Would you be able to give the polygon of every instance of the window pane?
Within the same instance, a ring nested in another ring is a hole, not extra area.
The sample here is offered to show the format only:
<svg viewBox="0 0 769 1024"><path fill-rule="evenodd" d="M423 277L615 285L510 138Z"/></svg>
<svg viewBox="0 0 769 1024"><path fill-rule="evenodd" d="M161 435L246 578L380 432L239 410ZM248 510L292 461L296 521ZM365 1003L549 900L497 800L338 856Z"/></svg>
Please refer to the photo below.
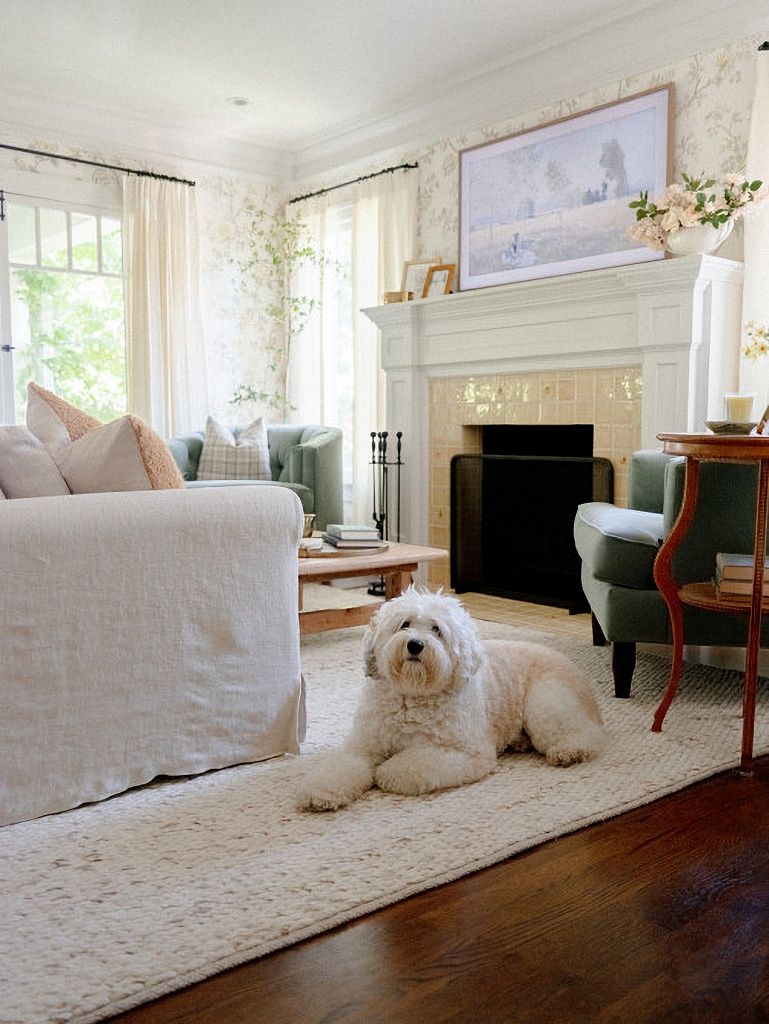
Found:
<svg viewBox="0 0 769 1024"><path fill-rule="evenodd" d="M45 266L67 268L68 260L67 214L62 210L39 208L40 222L41 264Z"/></svg>
<svg viewBox="0 0 769 1024"><path fill-rule="evenodd" d="M72 246L72 268L84 271L98 272L97 217L88 214L73 212L71 215Z"/></svg>
<svg viewBox="0 0 769 1024"><path fill-rule="evenodd" d="M51 271L14 269L11 273L12 297L12 327L14 343L14 373L16 384L16 414L18 422L24 422L27 381L33 380L102 421L109 421L125 413L125 339L123 317L123 279Z"/></svg>
<svg viewBox="0 0 769 1024"><path fill-rule="evenodd" d="M15 420L24 423L28 380L33 380L105 422L126 414L126 367L121 226L119 217L79 209L9 203L7 224L9 241L11 341L15 348L13 364Z"/></svg>
<svg viewBox="0 0 769 1024"><path fill-rule="evenodd" d="M116 219L101 217L102 243L102 269L104 273L123 274L121 222Z"/></svg>
<svg viewBox="0 0 769 1024"><path fill-rule="evenodd" d="M7 207L7 214L9 249L9 258L12 263L22 263L34 266L37 262L35 238L35 211L33 207L8 202Z"/></svg>

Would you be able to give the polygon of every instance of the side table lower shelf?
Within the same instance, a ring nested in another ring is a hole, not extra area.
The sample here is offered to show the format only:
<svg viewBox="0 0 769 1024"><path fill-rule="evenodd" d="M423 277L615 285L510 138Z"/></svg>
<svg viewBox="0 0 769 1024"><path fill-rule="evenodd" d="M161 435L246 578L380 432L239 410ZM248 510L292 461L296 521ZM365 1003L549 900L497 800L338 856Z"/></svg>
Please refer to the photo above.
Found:
<svg viewBox="0 0 769 1024"><path fill-rule="evenodd" d="M733 600L724 597L720 597L716 594L714 584L710 582L684 584L679 591L680 600L686 604L708 610L731 614L739 614L750 615L750 597L737 597ZM769 613L769 596L762 600L762 609L763 613Z"/></svg>

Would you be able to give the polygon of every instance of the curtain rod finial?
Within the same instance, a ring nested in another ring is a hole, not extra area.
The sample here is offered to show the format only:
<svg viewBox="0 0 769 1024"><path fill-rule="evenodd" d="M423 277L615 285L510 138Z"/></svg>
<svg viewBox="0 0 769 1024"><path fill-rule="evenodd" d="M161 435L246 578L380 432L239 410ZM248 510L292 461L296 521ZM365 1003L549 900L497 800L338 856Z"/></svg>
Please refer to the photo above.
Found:
<svg viewBox="0 0 769 1024"><path fill-rule="evenodd" d="M758 51L764 51L769 50L769 41L765 41L758 47Z"/></svg>

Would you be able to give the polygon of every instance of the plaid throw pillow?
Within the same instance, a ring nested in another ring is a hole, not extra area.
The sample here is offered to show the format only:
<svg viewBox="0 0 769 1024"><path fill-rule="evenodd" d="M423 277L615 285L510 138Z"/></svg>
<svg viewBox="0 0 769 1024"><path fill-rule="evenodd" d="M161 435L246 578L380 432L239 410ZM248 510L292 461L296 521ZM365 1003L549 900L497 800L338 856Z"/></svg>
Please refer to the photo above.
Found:
<svg viewBox="0 0 769 1024"><path fill-rule="evenodd" d="M236 439L232 431L216 421L213 417L208 417L205 438L200 457L197 474L197 480L225 480L229 479L252 480L271 480L266 423L260 418L241 431Z"/></svg>

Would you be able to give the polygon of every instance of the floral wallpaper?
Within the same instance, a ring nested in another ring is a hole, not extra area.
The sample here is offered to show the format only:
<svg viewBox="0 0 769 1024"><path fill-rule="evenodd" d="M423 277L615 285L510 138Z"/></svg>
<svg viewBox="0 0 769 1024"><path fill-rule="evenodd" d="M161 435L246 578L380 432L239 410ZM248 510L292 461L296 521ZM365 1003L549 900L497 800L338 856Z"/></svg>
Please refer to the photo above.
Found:
<svg viewBox="0 0 769 1024"><path fill-rule="evenodd" d="M244 177L205 176L198 184L198 215L201 241L200 250L203 329L208 370L208 388L211 414L235 423L242 414L230 401L239 385L248 384L269 395L284 387L273 351L283 340L275 335L275 327L263 311L277 301L270 281L262 279L257 271L243 268L250 258L250 228L255 210L276 211L282 208L283 196L274 186L258 186ZM248 405L242 415L262 415L274 418L276 413L268 405Z"/></svg>
<svg viewBox="0 0 769 1024"><path fill-rule="evenodd" d="M719 50L695 55L688 59L578 96L565 99L512 121L489 125L453 138L437 140L417 155L420 167L420 255L440 254L445 261L456 262L459 236L459 152L465 148L530 129L671 82L675 84L674 175L679 178L682 171L695 175L704 172L711 174L740 170L745 162L754 84L756 51L759 40L743 40ZM738 259L742 235L738 231L718 254Z"/></svg>

